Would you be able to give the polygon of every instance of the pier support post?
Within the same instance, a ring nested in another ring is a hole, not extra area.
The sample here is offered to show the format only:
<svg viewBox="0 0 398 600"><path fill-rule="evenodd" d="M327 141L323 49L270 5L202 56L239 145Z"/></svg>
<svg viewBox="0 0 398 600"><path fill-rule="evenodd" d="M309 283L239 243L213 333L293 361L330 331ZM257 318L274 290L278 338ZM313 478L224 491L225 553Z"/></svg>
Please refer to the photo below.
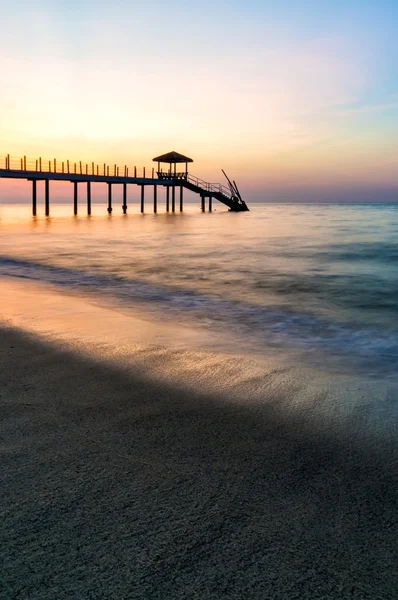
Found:
<svg viewBox="0 0 398 600"><path fill-rule="evenodd" d="M153 207L154 213L157 213L157 187L155 184L154 186L153 203L154 201Z"/></svg>
<svg viewBox="0 0 398 600"><path fill-rule="evenodd" d="M107 210L108 214L111 214L112 212L112 183L108 182L108 206Z"/></svg>
<svg viewBox="0 0 398 600"><path fill-rule="evenodd" d="M166 211L169 212L170 196L170 189L168 185L166 188Z"/></svg>
<svg viewBox="0 0 398 600"><path fill-rule="evenodd" d="M145 186L143 185L141 185L141 213L145 212L144 211L144 200Z"/></svg>
<svg viewBox="0 0 398 600"><path fill-rule="evenodd" d="M91 216L91 183L89 180L87 183L87 215Z"/></svg>
<svg viewBox="0 0 398 600"><path fill-rule="evenodd" d="M184 211L183 210L183 187L181 184L180 189L180 212Z"/></svg>
<svg viewBox="0 0 398 600"><path fill-rule="evenodd" d="M123 214L126 214L127 212L127 184L125 183L123 183L123 204L122 206Z"/></svg>
<svg viewBox="0 0 398 600"><path fill-rule="evenodd" d="M202 212L205 212L205 196L201 196L201 208Z"/></svg>
<svg viewBox="0 0 398 600"><path fill-rule="evenodd" d="M78 213L78 182L76 181L73 182L74 186L74 213L72 213L76 216Z"/></svg>
<svg viewBox="0 0 398 600"><path fill-rule="evenodd" d="M175 210L175 187L173 184L172 189L172 211L174 214Z"/></svg>
<svg viewBox="0 0 398 600"><path fill-rule="evenodd" d="M36 180L32 180L32 215L35 216L36 216L37 212L37 182Z"/></svg>
<svg viewBox="0 0 398 600"><path fill-rule="evenodd" d="M49 180L47 179L45 179L45 216L49 216L50 212L50 208L49 191Z"/></svg>
<svg viewBox="0 0 398 600"><path fill-rule="evenodd" d="M212 196L209 196L209 212L212 212Z"/></svg>

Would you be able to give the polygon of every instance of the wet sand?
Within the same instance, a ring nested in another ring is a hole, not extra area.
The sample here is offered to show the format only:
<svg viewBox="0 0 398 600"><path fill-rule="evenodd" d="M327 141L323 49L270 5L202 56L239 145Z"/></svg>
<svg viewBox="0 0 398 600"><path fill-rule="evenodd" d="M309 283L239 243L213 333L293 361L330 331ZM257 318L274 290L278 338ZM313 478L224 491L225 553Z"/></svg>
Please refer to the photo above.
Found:
<svg viewBox="0 0 398 600"><path fill-rule="evenodd" d="M238 384L220 385L220 373L233 382L240 357L219 358L190 350L138 344L131 347L129 360L124 347L109 360L102 360L97 350L81 352L60 334L58 339L16 329L14 324L0 331L1 460L2 468L0 540L4 560L0 591L1 599L45 600L64 599L274 599L395 599L397 595L397 457L393 423L384 436L363 430L365 404L356 411L316 416L308 408L292 409L312 393L311 405L325 403L331 387L310 386L305 376L283 368L256 369ZM180 382L185 376L192 382L185 390Z"/></svg>

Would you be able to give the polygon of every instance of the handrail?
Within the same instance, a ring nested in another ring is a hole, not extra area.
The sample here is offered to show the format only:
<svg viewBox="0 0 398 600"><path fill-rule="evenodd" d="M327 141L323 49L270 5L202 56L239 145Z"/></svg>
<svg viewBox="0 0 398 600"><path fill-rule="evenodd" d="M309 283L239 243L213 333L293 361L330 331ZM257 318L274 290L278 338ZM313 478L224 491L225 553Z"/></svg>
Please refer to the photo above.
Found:
<svg viewBox="0 0 398 600"><path fill-rule="evenodd" d="M26 156L19 158L11 157L8 153L4 158L0 157L0 169L31 173L49 173L93 176L104 177L144 177L155 178L155 172L154 167L146 168L147 167L138 168L135 166L132 167L125 165L121 167L116 164L110 165L106 163L98 164L93 162L89 163L81 161L73 161L67 160L61 161L57 159L45 159L41 157L37 159L26 158Z"/></svg>
<svg viewBox="0 0 398 600"><path fill-rule="evenodd" d="M32 159L25 156L21 158L10 157L9 153L3 158L0 157L0 169L30 173L83 175L101 177L108 179L114 177L150 178L154 179L156 174L158 179L174 179L180 181L184 180L209 193L218 193L230 199L233 197L230 190L225 186L219 183L213 183L207 182L197 177L184 172L169 173L160 171L155 173L154 166L148 169L145 167L139 168L126 166L120 167L116 164L112 165L105 163L99 164L68 160L60 161L55 158L50 160L40 157L37 159Z"/></svg>
<svg viewBox="0 0 398 600"><path fill-rule="evenodd" d="M205 190L206 191L211 192L220 193L228 197L232 197L231 196L230 190L223 185L219 183L213 183L207 182L203 180L192 175L188 175L187 180L191 183Z"/></svg>

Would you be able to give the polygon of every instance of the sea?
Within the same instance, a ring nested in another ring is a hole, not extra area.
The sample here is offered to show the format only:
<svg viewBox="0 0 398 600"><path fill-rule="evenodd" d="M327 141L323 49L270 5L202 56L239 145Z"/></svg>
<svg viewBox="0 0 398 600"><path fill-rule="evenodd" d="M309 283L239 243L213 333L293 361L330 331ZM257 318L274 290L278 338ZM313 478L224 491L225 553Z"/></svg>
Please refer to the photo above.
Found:
<svg viewBox="0 0 398 600"><path fill-rule="evenodd" d="M7 598L109 598L184 599L188 598L396 600L397 548L398 298L398 205L278 204L250 203L250 213L233 214L214 202L212 213L201 213L198 203L186 203L184 213L167 214L161 201L158 214L140 214L135 201L125 216L116 202L111 217L103 203L93 206L93 215L72 216L72 205L51 205L51 216L30 217L30 205L0 205L0 397L4 415L2 440L4 547Z"/></svg>
<svg viewBox="0 0 398 600"><path fill-rule="evenodd" d="M110 217L103 204L93 205L93 215L72 216L72 205L52 205L50 217L45 217L40 209L38 217L32 218L28 204L6 204L0 204L0 278L40 283L127 311L145 314L169 323L191 326L209 333L213 349L260 356L265 353L282 354L292 363L349 375L353 373L375 379L396 380L398 352L398 204L282 204L252 203L248 213L233 214L216 203L213 212L201 212L197 203L186 205L183 213L166 213L160 205L158 214L141 214L133 207L126 216L116 209Z"/></svg>

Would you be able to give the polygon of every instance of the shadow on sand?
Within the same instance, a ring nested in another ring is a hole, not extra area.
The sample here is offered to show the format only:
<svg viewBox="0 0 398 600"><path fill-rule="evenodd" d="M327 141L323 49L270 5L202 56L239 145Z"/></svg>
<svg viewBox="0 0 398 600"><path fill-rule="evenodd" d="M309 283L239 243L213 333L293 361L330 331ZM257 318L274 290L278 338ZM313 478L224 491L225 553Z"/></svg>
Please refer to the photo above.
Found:
<svg viewBox="0 0 398 600"><path fill-rule="evenodd" d="M1 547L5 558L0 597L35 600L88 599L273 599L349 599L389 600L396 599L396 549L397 465L393 447L355 443L346 436L326 436L278 410L278 402L260 407L231 405L202 395L190 395L144 380L138 375L102 365L12 331L3 331L0 351L2 423L2 492Z"/></svg>

